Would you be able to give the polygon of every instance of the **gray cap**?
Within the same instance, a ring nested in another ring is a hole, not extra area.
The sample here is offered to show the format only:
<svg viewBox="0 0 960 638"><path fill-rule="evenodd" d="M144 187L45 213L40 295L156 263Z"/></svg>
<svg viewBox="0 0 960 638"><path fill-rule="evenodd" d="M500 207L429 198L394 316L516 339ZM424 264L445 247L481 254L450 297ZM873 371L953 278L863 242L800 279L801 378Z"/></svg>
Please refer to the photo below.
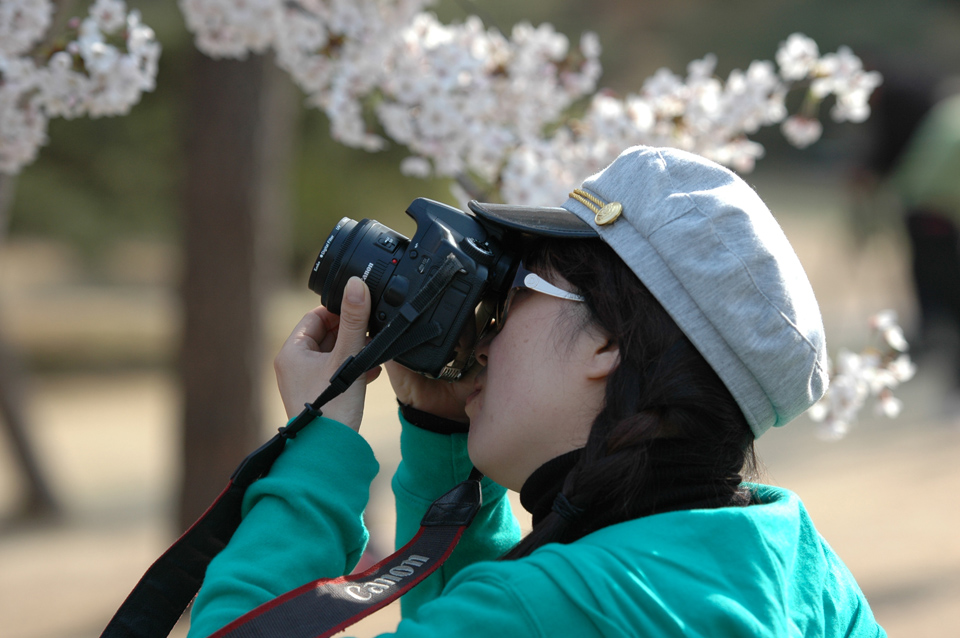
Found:
<svg viewBox="0 0 960 638"><path fill-rule="evenodd" d="M828 383L824 332L819 308L810 284L796 254L768 208L750 186L732 172L697 155L673 149L634 147L623 152L611 165L586 180L560 208L510 206L470 202L470 208L479 216L496 224L532 234L560 237L598 237L610 245L659 301L719 375L743 411L756 437L772 426L782 426L809 408L825 393Z"/></svg>

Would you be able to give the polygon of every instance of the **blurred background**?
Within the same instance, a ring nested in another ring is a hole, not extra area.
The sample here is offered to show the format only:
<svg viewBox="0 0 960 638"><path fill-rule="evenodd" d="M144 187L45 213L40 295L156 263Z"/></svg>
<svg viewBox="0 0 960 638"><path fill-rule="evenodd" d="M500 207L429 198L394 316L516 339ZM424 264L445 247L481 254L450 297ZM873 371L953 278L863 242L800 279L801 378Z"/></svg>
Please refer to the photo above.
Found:
<svg viewBox="0 0 960 638"><path fill-rule="evenodd" d="M414 229L402 211L418 195L456 204L446 183L400 176L401 147L371 154L332 142L323 114L303 108L299 91L269 60L211 61L196 52L174 2L133 1L164 47L156 89L123 118L52 120L39 160L0 184L0 409L0 622L9 638L96 637L143 571L217 495L235 465L285 421L272 374L271 359L294 324L320 300L306 289L307 272L326 235L340 217L372 217L410 236ZM960 85L960 5L935 0L837 0L640 1L444 2L435 8L444 21L475 14L506 32L516 21L550 22L573 39L586 30L598 32L603 48L603 86L629 93L663 65L683 75L687 62L715 52L721 77L755 59L772 59L779 43L798 30L815 39L824 53L845 44L885 77L868 123L833 125L824 114L825 138L804 152L790 148L775 129L756 135L768 154L746 178L769 204L807 269L824 314L830 351L866 345L868 316L887 307L898 311L919 366L918 376L900 389L905 412L892 421L865 411L846 439L822 442L807 417L758 441L766 481L798 491L823 534L850 567L890 635L952 636L960 603L960 501L960 395L957 384L960 303L955 210L948 195L960 182L958 164L950 164L958 119L936 107ZM393 519L389 477L398 460L395 402L385 377L373 384L362 431L371 440L383 468L370 497L371 558L392 548ZM389 608L348 633L366 637L391 628L398 615ZM933 188L941 195L932 201L917 194ZM916 184L936 174L939 187Z"/></svg>

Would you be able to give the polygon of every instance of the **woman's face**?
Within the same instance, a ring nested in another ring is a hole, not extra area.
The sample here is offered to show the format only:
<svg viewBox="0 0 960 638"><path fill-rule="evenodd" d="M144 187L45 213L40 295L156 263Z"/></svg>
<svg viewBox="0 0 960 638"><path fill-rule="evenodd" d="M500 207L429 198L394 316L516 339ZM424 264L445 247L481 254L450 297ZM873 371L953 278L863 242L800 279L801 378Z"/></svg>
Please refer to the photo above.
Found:
<svg viewBox="0 0 960 638"><path fill-rule="evenodd" d="M606 377L616 364L618 354L598 328L584 326L585 307L577 302L553 297L528 290L521 290L515 296L507 320L499 334L482 339L476 349L477 360L484 366L475 381L475 392L467 398L466 412L470 419L468 446L470 457L476 467L501 485L517 491L533 471L548 460L584 445L593 421L602 406ZM570 292L574 289L567 281L548 276L552 284Z"/></svg>

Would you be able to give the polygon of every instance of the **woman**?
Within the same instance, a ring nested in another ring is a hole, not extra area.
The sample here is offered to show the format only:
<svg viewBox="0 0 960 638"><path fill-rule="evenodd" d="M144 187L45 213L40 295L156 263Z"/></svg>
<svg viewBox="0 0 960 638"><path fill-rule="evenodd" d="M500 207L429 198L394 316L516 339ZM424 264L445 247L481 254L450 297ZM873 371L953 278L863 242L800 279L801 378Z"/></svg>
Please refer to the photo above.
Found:
<svg viewBox="0 0 960 638"><path fill-rule="evenodd" d="M392 363L386 366L401 406L403 460L392 482L397 501L398 545L411 538L430 502L467 476L472 464L486 474L483 508L447 564L404 598L398 636L884 636L853 577L817 533L798 498L784 490L741 481L756 436L799 415L822 395L827 383L822 322L806 276L781 230L753 190L731 172L692 154L637 146L590 179L559 209L529 209L472 203L475 214L528 237L520 272L493 329L475 345L479 372L456 384L428 380ZM366 387L362 380L324 408L325 416L299 434L266 477L248 490L242 524L226 549L212 562L193 610L191 636L205 636L269 599L321 576L340 576L353 569L368 539L361 516L378 465L358 433ZM362 281L350 280L339 319L323 308L307 313L275 360L281 394L290 417L316 396L343 360L363 347L371 301ZM521 502L533 515L533 531L521 541L504 489L520 490Z"/></svg>

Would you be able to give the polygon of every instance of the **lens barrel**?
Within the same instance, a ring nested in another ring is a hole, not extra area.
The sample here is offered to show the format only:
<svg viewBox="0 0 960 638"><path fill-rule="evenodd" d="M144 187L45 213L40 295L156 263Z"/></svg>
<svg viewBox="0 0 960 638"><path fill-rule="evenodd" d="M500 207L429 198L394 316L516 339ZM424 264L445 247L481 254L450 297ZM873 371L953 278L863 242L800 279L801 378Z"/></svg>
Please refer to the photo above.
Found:
<svg viewBox="0 0 960 638"><path fill-rule="evenodd" d="M376 308L386 287L409 243L408 238L376 221L365 219L359 222L344 216L330 233L317 258L309 279L309 288L321 296L321 303L332 312L339 314L345 286L350 277L357 276L364 280L370 290L372 298L372 308Z"/></svg>

